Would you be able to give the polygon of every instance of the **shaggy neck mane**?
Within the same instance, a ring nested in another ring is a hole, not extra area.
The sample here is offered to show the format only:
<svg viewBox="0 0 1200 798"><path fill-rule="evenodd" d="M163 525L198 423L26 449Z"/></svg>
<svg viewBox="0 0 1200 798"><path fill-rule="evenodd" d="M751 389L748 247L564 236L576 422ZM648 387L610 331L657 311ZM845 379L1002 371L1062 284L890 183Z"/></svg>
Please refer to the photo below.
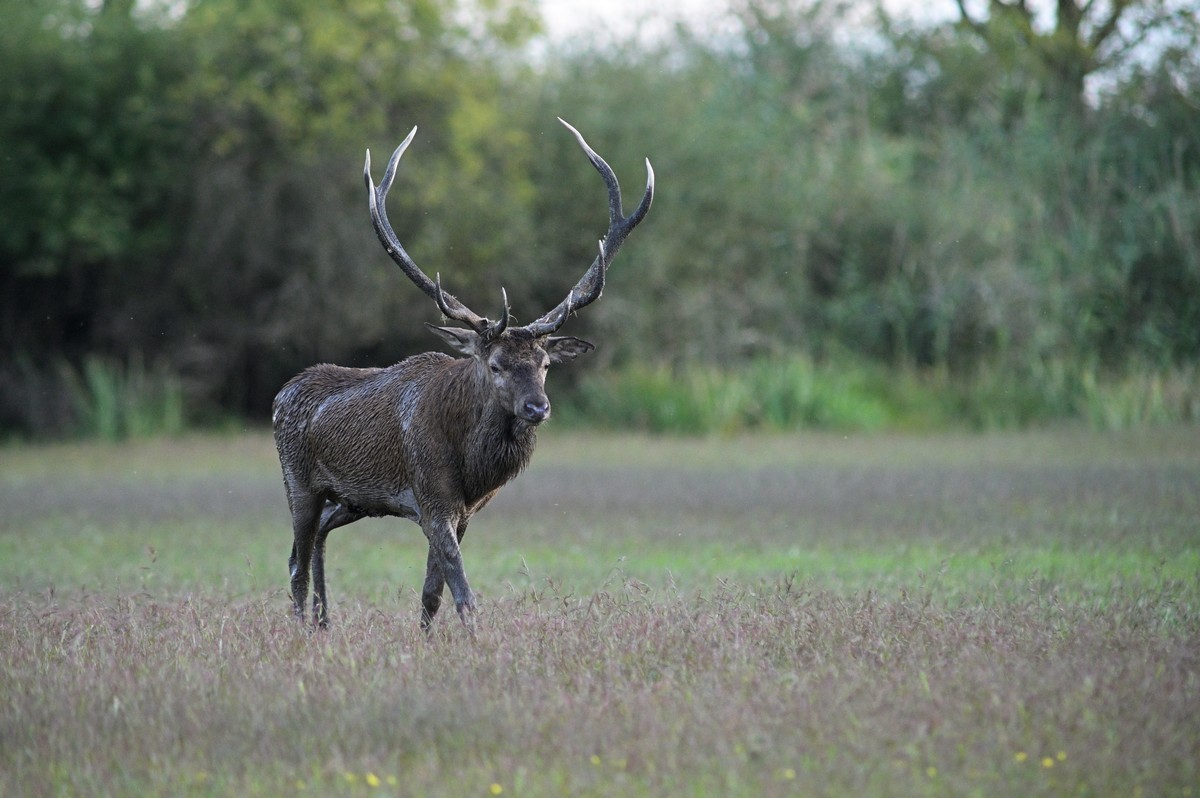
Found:
<svg viewBox="0 0 1200 798"><path fill-rule="evenodd" d="M528 465L536 444L536 426L516 417L509 408L500 406L492 399L485 366L473 358L458 358L447 367L452 370L451 378L445 381L442 399L448 408L459 408L460 412L446 414L450 426L446 435L458 443L460 450L460 468L468 501L473 501L505 484Z"/></svg>

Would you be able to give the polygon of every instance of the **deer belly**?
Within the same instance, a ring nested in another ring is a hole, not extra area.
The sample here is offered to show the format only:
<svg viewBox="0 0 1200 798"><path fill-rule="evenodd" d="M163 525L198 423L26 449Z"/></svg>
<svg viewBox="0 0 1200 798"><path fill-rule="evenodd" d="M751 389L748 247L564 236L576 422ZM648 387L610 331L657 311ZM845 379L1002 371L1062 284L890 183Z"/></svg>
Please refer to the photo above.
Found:
<svg viewBox="0 0 1200 798"><path fill-rule="evenodd" d="M420 506L411 487L405 484L403 479L382 479L356 462L347 467L340 463L317 460L314 469L318 478L314 480L314 488L361 516L371 517L394 516L406 518L420 524L422 514Z"/></svg>
<svg viewBox="0 0 1200 798"><path fill-rule="evenodd" d="M409 487L388 493L360 491L345 493L332 491L332 500L361 517L380 517L393 516L405 518L420 524L422 515L420 507L413 492Z"/></svg>

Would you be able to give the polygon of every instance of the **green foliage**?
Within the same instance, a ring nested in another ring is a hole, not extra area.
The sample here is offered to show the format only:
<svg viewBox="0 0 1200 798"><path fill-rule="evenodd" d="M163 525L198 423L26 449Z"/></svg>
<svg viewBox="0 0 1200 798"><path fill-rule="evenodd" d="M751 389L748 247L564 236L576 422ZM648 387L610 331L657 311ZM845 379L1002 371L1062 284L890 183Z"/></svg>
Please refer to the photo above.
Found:
<svg viewBox="0 0 1200 798"><path fill-rule="evenodd" d="M389 216L415 260L481 313L493 308L504 285L518 319L527 321L557 303L592 257L604 214L602 186L555 116L578 126L635 192L648 155L659 177L655 208L610 271L605 298L572 321L570 330L603 343L598 367L634 383L632 394L669 394L680 380L694 396L662 401L669 411L639 411L646 426L718 429L805 424L860 427L961 423L987 427L1062 418L1192 417L1186 400L1154 399L1155 375L1192 375L1200 355L1200 75L1194 21L1158 0L1129 4L1113 42L1142 28L1163 33L1161 48L1121 60L1110 47L1091 63L1082 27L1060 42L1003 2L976 25L907 26L881 13L872 45L850 41L844 4L803 0L746 0L734 4L719 36L682 27L655 41L530 48L540 30L534 1L211 0L171 3L0 0L0 216L0 348L17 356L0 367L0 425L25 432L55 428L26 398L59 381L53 364L97 357L123 363L135 351L179 375L190 415L265 418L275 389L298 369L317 361L379 366L432 346L420 323L437 313L386 261L366 222L360 168L365 147L374 152L376 172L413 123L421 127L389 198ZM1083 104L1062 87L1108 68Z"/></svg>
<svg viewBox="0 0 1200 798"><path fill-rule="evenodd" d="M42 366L40 373L23 369L35 386L57 383L53 365L65 357L78 364L85 352L104 352L120 342L128 349L156 346L156 335L133 321L145 315L151 329L161 331L170 312L171 293L150 290L161 281L162 264L177 243L180 190L179 154L185 150L188 109L177 101L191 61L173 30L139 26L131 17L73 0L24 3L5 0L0 6L4 22L0 42L0 168L0 349ZM41 409L30 407L16 411L17 429L38 429ZM16 395L30 394L21 384L12 386Z"/></svg>
<svg viewBox="0 0 1200 798"><path fill-rule="evenodd" d="M172 100L189 64L170 30L146 30L117 15L87 12L85 3L68 0L35 4L6 1L1 4L6 22L0 49L0 137L7 154L0 164L0 200L6 221L0 236L7 268L19 275L50 277L66 275L72 268L98 271L116 259L128 266L162 254L173 233L171 217L164 212L173 200L174 157L182 145L187 112ZM115 272L102 278L121 280Z"/></svg>
<svg viewBox="0 0 1200 798"><path fill-rule="evenodd" d="M88 355L120 359L133 350L170 362L189 390L185 400L197 415L264 412L275 389L302 363L322 359L352 360L375 347L405 348L422 330L393 320L428 314L425 298L401 289L369 232L360 173L364 147L386 156L412 123L425 127L394 191L390 211L415 255L447 251L448 284L471 288L483 267L528 237L518 191L530 148L501 115L500 75L513 75L509 58L538 27L529 2L306 2L205 0L167 7L62 0L31 3L6 3L0 74L0 144L11 157L0 160L0 207L7 221L0 241L0 340L31 363L53 363L64 356L79 368ZM471 188L486 169L514 179L489 193ZM18 427L33 429L33 408L16 412ZM479 229L507 230L508 236L480 237ZM13 369L11 379L49 380Z"/></svg>
<svg viewBox="0 0 1200 798"><path fill-rule="evenodd" d="M397 319L431 318L428 300L405 282L380 251L367 218L361 169L364 148L373 151L377 181L391 151L414 123L422 127L398 175L387 210L406 247L430 272L443 271L451 290L471 289L499 256L517 249L526 232L519 188L529 151L521 138L505 129L498 78L510 52L535 30L526 2L397 3L350 0L336 3L206 0L193 4L181 23L202 65L189 89L200 118L189 229L173 268L187 316L205 320L205 335L186 344L195 362L188 382L207 388L207 403L251 414L264 414L275 391L302 364L326 359L354 363L366 353L429 346L420 324L396 324ZM489 191L474 186L485 169L514 179Z"/></svg>
<svg viewBox="0 0 1200 798"><path fill-rule="evenodd" d="M1200 354L1191 344L1196 252L1199 171L1189 154L1200 149L1195 126L1178 123L1161 140L1128 112L1105 106L1086 121L1064 119L1059 110L1031 95L1011 112L992 108L993 95L968 82L973 111L945 118L950 101L928 73L960 80L961 71L932 67L915 54L912 61L856 61L854 55L831 47L819 20L778 19L766 12L764 28L744 31L751 57L690 42L678 44L691 61L662 77L667 55L643 55L644 69L629 65L627 53L601 82L645 93L650 114L669 107L670 139L654 141L654 126L627 103L609 139L648 129L646 150L658 150L664 187L672 174L700 176L682 186L677 201L661 208L626 267L652 300L655 316L626 319L627 308L608 306L616 317L604 332L634 330L638 357L733 363L749 351L777 355L798 344L815 354L842 348L894 365L947 367L966 372L987 364L1005 369L1040 359L1188 361ZM1004 75L987 58L938 35L920 41L924 51L980 60L985 73ZM873 85L906 84L882 97L893 110L878 111Z"/></svg>
<svg viewBox="0 0 1200 798"><path fill-rule="evenodd" d="M78 372L65 364L62 369L64 383L68 386L74 403L78 429L81 434L110 441L181 433L185 425L182 387L178 378L172 371L162 365L147 367L140 356L134 356L125 364L96 357L87 357Z"/></svg>

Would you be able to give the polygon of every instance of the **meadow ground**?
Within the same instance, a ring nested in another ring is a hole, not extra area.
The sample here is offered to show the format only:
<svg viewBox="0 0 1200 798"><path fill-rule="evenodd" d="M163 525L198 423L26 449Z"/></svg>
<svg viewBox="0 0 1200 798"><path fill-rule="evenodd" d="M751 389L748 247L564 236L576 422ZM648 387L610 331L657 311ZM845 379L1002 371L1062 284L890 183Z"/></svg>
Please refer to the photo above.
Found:
<svg viewBox="0 0 1200 798"><path fill-rule="evenodd" d="M695 795L1200 796L1200 427L1111 434L1069 430L998 435L733 437L693 440L546 432L532 466L474 521L465 543L466 568L481 598L477 637L472 640L449 611L426 637L415 623L425 552L418 527L399 520L368 520L334 532L329 545L333 629L311 634L289 617L286 587L289 523L270 439L257 434L116 445L84 444L4 448L0 460L0 795Z"/></svg>

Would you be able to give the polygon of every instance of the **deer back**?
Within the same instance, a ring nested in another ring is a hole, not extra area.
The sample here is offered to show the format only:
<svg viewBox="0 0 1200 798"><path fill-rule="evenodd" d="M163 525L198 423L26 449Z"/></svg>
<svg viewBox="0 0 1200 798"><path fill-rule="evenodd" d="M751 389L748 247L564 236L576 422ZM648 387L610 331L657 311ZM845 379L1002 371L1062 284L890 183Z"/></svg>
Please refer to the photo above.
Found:
<svg viewBox="0 0 1200 798"><path fill-rule="evenodd" d="M307 369L287 383L275 398L273 417L275 436L286 478L309 493L325 493L350 500L366 509L411 482L408 431L413 428L422 393L453 358L439 353L425 353L386 368L353 369L323 363Z"/></svg>

